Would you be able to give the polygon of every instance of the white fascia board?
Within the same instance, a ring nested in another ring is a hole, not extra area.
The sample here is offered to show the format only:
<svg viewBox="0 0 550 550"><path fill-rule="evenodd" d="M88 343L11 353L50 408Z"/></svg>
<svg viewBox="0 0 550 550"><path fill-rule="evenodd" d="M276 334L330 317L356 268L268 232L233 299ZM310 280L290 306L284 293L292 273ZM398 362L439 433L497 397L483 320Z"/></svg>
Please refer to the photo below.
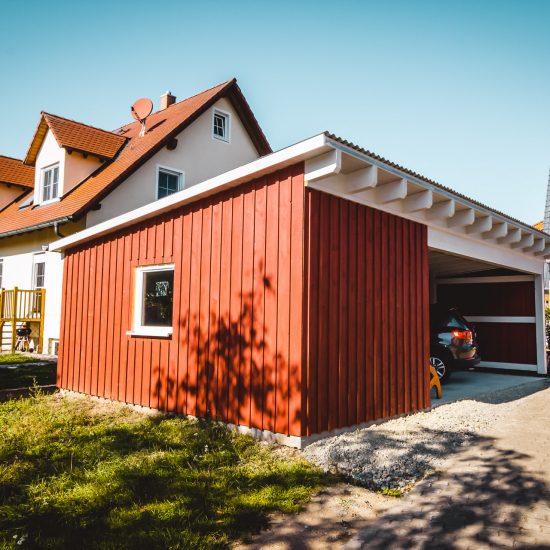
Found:
<svg viewBox="0 0 550 550"><path fill-rule="evenodd" d="M492 241L477 239L468 235L460 235L444 229L428 226L428 247L433 249L458 255L463 257L481 260L499 267L505 266L509 268L539 275L543 273L545 263L543 258L525 254L518 250L499 245Z"/></svg>
<svg viewBox="0 0 550 550"><path fill-rule="evenodd" d="M313 137L214 177L205 181L146 205L56 241L49 245L49 250L59 252L76 245L102 236L156 216L201 199L274 171L331 151L331 147L327 145L327 138L324 133Z"/></svg>

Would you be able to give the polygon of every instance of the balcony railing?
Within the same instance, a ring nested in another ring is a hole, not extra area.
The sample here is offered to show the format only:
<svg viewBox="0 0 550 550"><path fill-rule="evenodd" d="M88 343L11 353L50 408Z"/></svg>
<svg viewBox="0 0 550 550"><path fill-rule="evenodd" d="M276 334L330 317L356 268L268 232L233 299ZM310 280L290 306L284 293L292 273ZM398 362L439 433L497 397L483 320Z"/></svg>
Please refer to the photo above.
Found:
<svg viewBox="0 0 550 550"><path fill-rule="evenodd" d="M41 354L44 328L45 289L25 290L16 288L8 290L0 289L0 327L1 347L2 351L9 351L13 352L19 349L17 330L27 328L31 329L28 341L34 342L33 349Z"/></svg>

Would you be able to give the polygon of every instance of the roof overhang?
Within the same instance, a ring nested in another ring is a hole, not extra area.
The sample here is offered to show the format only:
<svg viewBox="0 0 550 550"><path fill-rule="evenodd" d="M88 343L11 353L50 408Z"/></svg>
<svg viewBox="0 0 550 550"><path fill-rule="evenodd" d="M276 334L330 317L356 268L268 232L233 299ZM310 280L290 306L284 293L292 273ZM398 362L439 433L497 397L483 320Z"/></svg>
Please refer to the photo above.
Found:
<svg viewBox="0 0 550 550"><path fill-rule="evenodd" d="M180 192L64 238L51 244L49 250L62 251L132 225L290 165L305 161L305 186L422 223L437 230L479 242L490 242L493 248L498 247L522 256L529 255L530 259L541 261L550 256L550 236L528 225L508 217L448 189L426 180L384 160L342 142L327 133L323 133L208 180Z"/></svg>

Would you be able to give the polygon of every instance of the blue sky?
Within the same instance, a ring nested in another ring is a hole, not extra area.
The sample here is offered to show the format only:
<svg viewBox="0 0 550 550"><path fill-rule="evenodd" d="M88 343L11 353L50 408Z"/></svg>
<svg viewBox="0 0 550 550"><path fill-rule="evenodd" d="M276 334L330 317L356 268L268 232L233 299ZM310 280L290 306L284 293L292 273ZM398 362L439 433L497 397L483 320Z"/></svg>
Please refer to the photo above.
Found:
<svg viewBox="0 0 550 550"><path fill-rule="evenodd" d="M533 0L515 1L372 1L306 2L222 1L178 2L170 0L144 1L45 2L3 0L0 21L0 153L18 157L24 156L42 109L112 130L130 119L129 105L140 96L156 99L168 88L180 99L235 76L275 150L327 129L403 165L529 223L542 218L550 158L550 32L550 2Z"/></svg>

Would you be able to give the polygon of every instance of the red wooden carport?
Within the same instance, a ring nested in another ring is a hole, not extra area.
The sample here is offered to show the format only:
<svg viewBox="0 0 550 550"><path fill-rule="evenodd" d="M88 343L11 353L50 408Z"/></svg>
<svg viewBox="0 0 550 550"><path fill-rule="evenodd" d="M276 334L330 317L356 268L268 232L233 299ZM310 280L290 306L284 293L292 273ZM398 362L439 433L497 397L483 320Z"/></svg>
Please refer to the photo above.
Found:
<svg viewBox="0 0 550 550"><path fill-rule="evenodd" d="M429 407L428 378L429 334L429 282L428 249L430 230L444 222L446 230L431 237L440 250L447 233L455 240L465 224L487 229L487 220L477 219L479 206L462 197L449 198L449 191L376 157L323 134L55 243L50 249L65 251L64 295L58 382L61 388L193 416L209 416L298 447L322 434ZM135 331L133 325L137 268L167 265L174 267L172 328L162 336ZM521 225L520 234L535 235L512 253L520 268L538 270L549 250L546 236ZM471 250L484 245L481 237L468 237Z"/></svg>

